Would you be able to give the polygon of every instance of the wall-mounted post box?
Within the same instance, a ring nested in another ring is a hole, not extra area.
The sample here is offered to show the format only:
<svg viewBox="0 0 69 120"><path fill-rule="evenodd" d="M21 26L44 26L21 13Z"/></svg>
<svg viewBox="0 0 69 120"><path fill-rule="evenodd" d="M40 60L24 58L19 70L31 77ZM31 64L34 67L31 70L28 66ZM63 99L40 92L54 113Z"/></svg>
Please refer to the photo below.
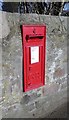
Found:
<svg viewBox="0 0 69 120"><path fill-rule="evenodd" d="M45 50L46 42L45 44L46 38L46 26L44 25L23 25L22 28L22 35L23 41L22 39L23 43L22 41L23 45L23 90L24 92L27 91L34 89L43 85L44 85L45 81Z"/></svg>

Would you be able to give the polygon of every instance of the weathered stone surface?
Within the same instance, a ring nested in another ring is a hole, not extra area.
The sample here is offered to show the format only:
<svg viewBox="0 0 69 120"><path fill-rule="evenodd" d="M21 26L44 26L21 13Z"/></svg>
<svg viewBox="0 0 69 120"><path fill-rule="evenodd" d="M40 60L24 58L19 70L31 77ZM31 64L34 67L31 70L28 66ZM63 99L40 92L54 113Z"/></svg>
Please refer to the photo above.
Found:
<svg viewBox="0 0 69 120"><path fill-rule="evenodd" d="M4 38L9 34L10 30L8 24L7 17L6 19L6 14L2 14L2 38ZM4 31L6 32L3 32Z"/></svg>
<svg viewBox="0 0 69 120"><path fill-rule="evenodd" d="M56 107L66 100L67 91L66 90L67 86L66 82L67 82L67 41L68 38L67 33L67 17L57 17L32 14L21 15L12 13L7 13L3 12L3 16L6 18L4 19L8 28L5 34L5 29L2 29L2 30L5 35L3 35L2 44L2 76L1 80L2 84L0 82L0 86L2 86L2 96L0 97L2 108L3 117L10 117L14 116L14 118L18 117L20 118L27 117L36 117L34 118L41 116L47 112L47 113L51 111ZM22 84L23 84L22 73L22 54L23 56L22 49L22 39L20 25L22 25L23 24L46 24L47 28L47 34L46 55L45 74L45 85L41 87L34 90L29 91L25 93L21 91L23 91ZM8 114L7 115L7 116L4 115ZM56 103L57 100L57 105ZM14 111L16 112L11 112Z"/></svg>
<svg viewBox="0 0 69 120"><path fill-rule="evenodd" d="M30 100L30 96L26 95L22 98L21 103L22 104L28 104L28 103Z"/></svg>
<svg viewBox="0 0 69 120"><path fill-rule="evenodd" d="M64 70L60 68L56 69L54 73L54 77L59 78L57 77L62 77L64 74Z"/></svg>

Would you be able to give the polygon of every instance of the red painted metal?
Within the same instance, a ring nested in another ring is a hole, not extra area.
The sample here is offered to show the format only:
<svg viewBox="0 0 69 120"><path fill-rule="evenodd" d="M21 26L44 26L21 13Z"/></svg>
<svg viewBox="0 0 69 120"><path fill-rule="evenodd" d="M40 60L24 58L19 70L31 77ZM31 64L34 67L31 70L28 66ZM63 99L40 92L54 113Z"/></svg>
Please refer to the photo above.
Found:
<svg viewBox="0 0 69 120"><path fill-rule="evenodd" d="M43 85L44 85L45 81L45 55L46 39L46 26L44 25L22 25L22 36L23 40L22 38L23 48L23 91L25 92L39 87Z"/></svg>

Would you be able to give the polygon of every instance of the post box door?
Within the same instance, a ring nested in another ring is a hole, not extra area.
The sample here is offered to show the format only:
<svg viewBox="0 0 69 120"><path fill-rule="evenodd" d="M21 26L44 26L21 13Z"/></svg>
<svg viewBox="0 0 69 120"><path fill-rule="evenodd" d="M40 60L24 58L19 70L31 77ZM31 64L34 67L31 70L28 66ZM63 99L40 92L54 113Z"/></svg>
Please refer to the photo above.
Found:
<svg viewBox="0 0 69 120"><path fill-rule="evenodd" d="M44 85L45 73L45 48L46 32L46 28L45 26L41 26L40 24L40 26L34 25L33 26L29 25L24 25L22 26L23 44L23 84L24 82L23 87L23 91L26 91L34 89L43 85Z"/></svg>

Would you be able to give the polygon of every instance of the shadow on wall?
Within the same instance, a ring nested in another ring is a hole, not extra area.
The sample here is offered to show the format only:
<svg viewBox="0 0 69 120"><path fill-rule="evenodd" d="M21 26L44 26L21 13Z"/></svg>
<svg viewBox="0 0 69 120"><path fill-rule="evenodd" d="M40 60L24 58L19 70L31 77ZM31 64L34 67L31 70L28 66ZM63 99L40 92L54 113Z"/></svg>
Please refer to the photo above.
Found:
<svg viewBox="0 0 69 120"><path fill-rule="evenodd" d="M49 14L58 16L59 14L65 16L69 16L69 2L63 2L65 3L59 2L3 2L3 0L0 0L0 10L8 12L12 12L13 13L14 12L26 14L24 13L29 13L44 14L49 15Z"/></svg>

